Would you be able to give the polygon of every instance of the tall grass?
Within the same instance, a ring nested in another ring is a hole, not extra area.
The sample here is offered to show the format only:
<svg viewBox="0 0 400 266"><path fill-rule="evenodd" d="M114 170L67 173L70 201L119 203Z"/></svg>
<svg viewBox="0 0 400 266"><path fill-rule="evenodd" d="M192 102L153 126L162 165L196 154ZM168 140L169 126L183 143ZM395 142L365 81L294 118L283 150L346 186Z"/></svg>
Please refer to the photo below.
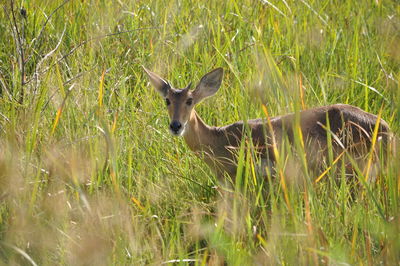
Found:
<svg viewBox="0 0 400 266"><path fill-rule="evenodd" d="M400 174L399 153L381 162L376 182L364 183L365 173L361 169L355 177L356 183L345 180L343 165L337 165L316 183L317 175L309 171L301 152L301 136L296 134L295 152L286 145L279 151L281 176L258 177L254 167L258 161L244 145L239 154L240 174L234 187L220 185L203 161L189 151L181 139L171 137L167 131L168 117L163 102L147 83L141 64L169 79L177 87L183 87L219 65L225 68L223 84L217 95L197 108L203 119L211 125L222 125L239 120L278 115L304 108L341 102L355 105L377 115L382 106L382 116L395 132L399 132L400 97L400 8L396 1L178 1L16 1L4 0L0 18L0 259L3 264L71 265L182 264L268 264L302 265L315 264L397 264L400 258Z"/></svg>

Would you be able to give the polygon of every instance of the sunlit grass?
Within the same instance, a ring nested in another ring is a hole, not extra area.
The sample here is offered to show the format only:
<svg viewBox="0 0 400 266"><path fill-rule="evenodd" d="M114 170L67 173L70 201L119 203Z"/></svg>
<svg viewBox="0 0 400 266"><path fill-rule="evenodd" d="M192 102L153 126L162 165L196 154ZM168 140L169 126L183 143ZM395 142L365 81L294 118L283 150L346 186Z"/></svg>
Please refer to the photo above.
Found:
<svg viewBox="0 0 400 266"><path fill-rule="evenodd" d="M229 181L220 183L202 160L189 151L182 139L170 137L166 109L158 94L148 85L142 65L160 74L178 88L198 81L200 77L214 68L222 66L225 72L222 88L196 110L209 125L220 125L258 117L267 118L307 108L335 103L346 103L356 105L385 119L395 133L399 131L400 97L400 33L400 9L396 1L194 1L94 1L25 1L14 3L15 17L20 31L25 60L23 77L20 66L18 44L12 33L11 1L6 0L0 16L0 258L2 264L73 265L127 265L173 263L204 265L225 261L229 264L282 264L291 265L330 264L396 264L400 257L400 180L399 147L386 160L381 151L377 168L373 150L366 159L367 168L363 169L346 153L338 159L331 151L324 173L315 173L309 168L304 153L304 139L297 131L293 148L285 140L275 151L278 160L276 173L261 179L257 171L258 160L249 143L244 143L239 151L239 173L233 186ZM344 161L352 164L355 172L354 180L347 180ZM27 10L26 19L19 12L21 5ZM373 135L374 146L378 147L377 134Z"/></svg>

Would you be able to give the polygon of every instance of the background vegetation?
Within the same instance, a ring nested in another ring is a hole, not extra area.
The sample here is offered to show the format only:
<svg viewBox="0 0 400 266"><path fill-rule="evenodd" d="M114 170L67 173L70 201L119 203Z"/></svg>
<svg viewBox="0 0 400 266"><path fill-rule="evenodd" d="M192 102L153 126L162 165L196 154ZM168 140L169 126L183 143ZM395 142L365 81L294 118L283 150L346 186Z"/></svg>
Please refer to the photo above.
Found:
<svg viewBox="0 0 400 266"><path fill-rule="evenodd" d="M220 185L206 165L189 151L181 139L171 137L167 130L168 119L164 103L148 84L141 65L163 75L177 87L183 87L219 65L225 68L223 84L217 95L197 108L204 120L211 125L222 125L239 120L265 116L261 105L273 116L304 108L335 103L348 103L377 114L382 106L382 115L395 132L399 132L400 98L400 4L396 1L228 0L224 1L90 1L2 0L0 18L0 258L1 264L76 265L127 265L173 263L203 265L208 263L301 265L316 264L398 264L400 257L399 198L400 186L399 155L392 155L377 174L377 182L360 182L367 177L360 171L356 178L359 184L354 186L345 181L343 172L338 178L332 170L319 182L301 166L287 160L287 153L282 151L284 175L296 185L282 186L282 180L271 178L264 180L253 173L251 152L242 149L239 166L243 171L233 189Z"/></svg>

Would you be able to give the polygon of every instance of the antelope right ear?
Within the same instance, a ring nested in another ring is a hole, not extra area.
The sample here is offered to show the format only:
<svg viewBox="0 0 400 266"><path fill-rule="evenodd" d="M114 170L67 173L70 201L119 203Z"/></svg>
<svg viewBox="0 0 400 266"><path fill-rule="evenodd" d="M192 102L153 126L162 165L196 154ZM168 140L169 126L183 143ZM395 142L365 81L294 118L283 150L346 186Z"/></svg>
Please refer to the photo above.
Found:
<svg viewBox="0 0 400 266"><path fill-rule="evenodd" d="M148 75L150 82L155 89L164 97L166 97L168 92L169 87L170 89L170 84L165 80L153 72L150 71L143 66L142 66L147 75Z"/></svg>
<svg viewBox="0 0 400 266"><path fill-rule="evenodd" d="M193 92L193 96L195 103L198 103L205 98L209 97L215 94L218 90L221 85L223 76L223 69L221 68L217 68L203 76Z"/></svg>

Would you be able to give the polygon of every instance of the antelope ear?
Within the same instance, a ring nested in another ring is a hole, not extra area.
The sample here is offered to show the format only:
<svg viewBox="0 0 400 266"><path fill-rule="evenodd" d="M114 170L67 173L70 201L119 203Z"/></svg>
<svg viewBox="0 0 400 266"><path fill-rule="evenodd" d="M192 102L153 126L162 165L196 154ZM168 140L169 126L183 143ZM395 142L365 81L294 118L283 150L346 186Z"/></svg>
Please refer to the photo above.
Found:
<svg viewBox="0 0 400 266"><path fill-rule="evenodd" d="M166 97L168 92L169 87L170 89L170 84L165 80L159 76L155 73L150 71L143 66L142 66L147 75L148 75L150 82L155 89L164 97Z"/></svg>
<svg viewBox="0 0 400 266"><path fill-rule="evenodd" d="M192 94L195 103L198 103L205 98L209 97L215 94L218 90L221 85L223 76L223 69L221 68L217 68L203 76L198 84Z"/></svg>

